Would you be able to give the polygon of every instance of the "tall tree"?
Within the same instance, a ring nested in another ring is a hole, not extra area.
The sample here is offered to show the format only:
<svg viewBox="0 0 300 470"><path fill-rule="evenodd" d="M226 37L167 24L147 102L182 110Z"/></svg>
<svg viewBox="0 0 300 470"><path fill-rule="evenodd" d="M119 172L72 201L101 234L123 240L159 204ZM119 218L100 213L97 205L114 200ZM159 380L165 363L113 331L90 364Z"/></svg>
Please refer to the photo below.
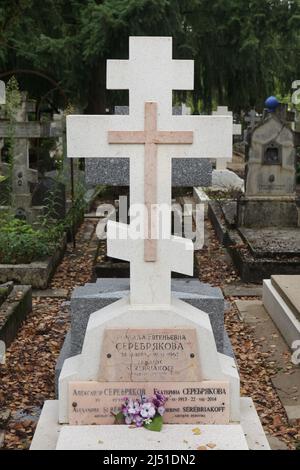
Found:
<svg viewBox="0 0 300 470"><path fill-rule="evenodd" d="M20 69L24 72L17 77L21 80L21 87L29 90L33 96L41 96L53 89L52 96L57 105L62 104L65 92L69 100L88 113L104 113L106 108L124 100L124 94L105 91L106 58L128 58L128 35L171 35L174 39L174 56L180 58L191 58L195 60L195 91L192 96L195 110L210 111L215 103L228 105L236 111L260 104L268 94L287 91L292 80L299 78L300 68L299 58L300 48L299 30L300 14L300 0L178 0L43 0L2 0L0 7L0 78L2 72ZM47 76L35 75L29 72L42 72Z"/></svg>

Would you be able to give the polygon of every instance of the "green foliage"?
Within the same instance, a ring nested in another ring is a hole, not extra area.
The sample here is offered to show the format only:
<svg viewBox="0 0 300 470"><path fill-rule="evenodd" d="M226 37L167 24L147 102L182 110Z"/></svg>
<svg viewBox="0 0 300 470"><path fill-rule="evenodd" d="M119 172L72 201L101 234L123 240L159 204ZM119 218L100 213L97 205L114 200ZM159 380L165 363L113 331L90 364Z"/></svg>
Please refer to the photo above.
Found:
<svg viewBox="0 0 300 470"><path fill-rule="evenodd" d="M15 129L16 115L20 107L21 103L21 94L19 90L19 86L16 79L13 75L8 82L6 88L6 98L5 111L6 117L9 121L9 136L6 140L8 147L8 164L9 172L6 177L0 177L0 183L6 182L1 188L3 192L0 201L3 199L5 203L12 204L13 202L13 194L11 190L12 184L13 163L13 159L15 144Z"/></svg>
<svg viewBox="0 0 300 470"><path fill-rule="evenodd" d="M162 430L163 424L163 417L159 415L156 415L152 420L150 424L145 424L144 427L148 430L156 432L160 432Z"/></svg>
<svg viewBox="0 0 300 470"><path fill-rule="evenodd" d="M50 255L54 252L62 238L62 233L60 228L54 227L48 227L47 230L36 229L30 225L23 221L13 218L8 215L2 215L0 221L0 264L10 264L29 263L36 260L40 260Z"/></svg>
<svg viewBox="0 0 300 470"><path fill-rule="evenodd" d="M120 425L125 424L125 418L122 412L120 412L114 415L115 419L115 424Z"/></svg>
<svg viewBox="0 0 300 470"><path fill-rule="evenodd" d="M2 0L0 8L0 70L19 68L41 70L58 81L70 100L89 112L103 113L106 107L125 103L125 95L118 92L105 92L106 69L105 64L107 58L128 58L128 36L133 35L169 35L174 37L174 56L180 58L190 58L195 60L195 91L191 96L194 111L210 111L215 103L227 105L235 111L255 106L260 110L266 97L277 92L285 95L289 90L291 82L300 77L299 45L300 5L298 0L94 0L21 0ZM22 88L29 90L32 96L40 96L53 87L47 81L39 77L20 75ZM61 95L57 89L52 98L58 105L62 100ZM177 92L178 102L187 96L185 92Z"/></svg>
<svg viewBox="0 0 300 470"><path fill-rule="evenodd" d="M16 117L16 113L21 104L21 94L19 90L19 86L18 82L14 76L12 76L8 82L6 86L6 100L5 109L7 117L10 121L11 122L15 122Z"/></svg>

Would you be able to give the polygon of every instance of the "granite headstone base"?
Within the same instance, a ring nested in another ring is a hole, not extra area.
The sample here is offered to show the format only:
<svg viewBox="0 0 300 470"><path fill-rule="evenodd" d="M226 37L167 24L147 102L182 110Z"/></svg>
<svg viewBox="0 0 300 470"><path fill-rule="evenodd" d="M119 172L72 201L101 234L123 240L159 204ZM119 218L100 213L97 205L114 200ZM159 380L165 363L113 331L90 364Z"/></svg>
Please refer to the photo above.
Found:
<svg viewBox="0 0 300 470"><path fill-rule="evenodd" d="M64 362L68 358L81 353L82 347L89 318L91 314L114 302L119 300L129 294L129 278L116 279L105 278L98 279L96 283L91 283L74 289L71 300L71 327L66 336L63 347L56 365L56 385ZM197 279L172 279L172 292L174 296L209 314L218 352L234 357L230 341L224 327L224 308L225 302L221 289L202 283Z"/></svg>
<svg viewBox="0 0 300 470"><path fill-rule="evenodd" d="M94 185L123 186L129 186L129 158L87 158L85 162L85 178L87 186ZM209 187L212 183L212 162L208 159L180 158L174 158L172 161L172 187L191 187L196 186Z"/></svg>

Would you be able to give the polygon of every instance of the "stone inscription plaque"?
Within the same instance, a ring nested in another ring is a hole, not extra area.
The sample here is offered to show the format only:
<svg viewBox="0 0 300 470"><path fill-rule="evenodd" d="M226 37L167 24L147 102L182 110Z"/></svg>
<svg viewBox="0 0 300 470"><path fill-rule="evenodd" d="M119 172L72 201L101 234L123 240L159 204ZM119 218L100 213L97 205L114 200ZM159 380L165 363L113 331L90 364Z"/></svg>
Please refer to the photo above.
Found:
<svg viewBox="0 0 300 470"><path fill-rule="evenodd" d="M199 366L196 329L106 329L104 335L100 364L99 381L118 382L184 382L201 380Z"/></svg>
<svg viewBox="0 0 300 470"><path fill-rule="evenodd" d="M69 387L69 425L85 425L114 424L114 416L120 409L122 399L126 396L133 399L143 394L151 397L155 388L164 393L168 398L166 405L166 412L164 416L164 423L169 424L228 424L230 407L229 402L229 382L204 381L200 382L176 383L150 383L142 384L138 382L134 383L70 382Z"/></svg>

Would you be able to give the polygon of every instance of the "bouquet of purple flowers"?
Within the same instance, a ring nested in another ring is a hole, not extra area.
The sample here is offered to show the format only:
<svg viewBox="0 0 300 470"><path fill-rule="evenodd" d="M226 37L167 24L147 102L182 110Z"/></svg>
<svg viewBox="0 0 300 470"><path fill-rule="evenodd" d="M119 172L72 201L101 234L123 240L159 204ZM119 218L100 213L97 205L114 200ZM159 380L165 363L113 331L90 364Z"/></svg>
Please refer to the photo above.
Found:
<svg viewBox="0 0 300 470"><path fill-rule="evenodd" d="M120 412L115 416L116 424L123 424L132 425L138 427L144 427L152 431L161 431L163 423L163 416L165 412L165 405L167 398L157 390L154 390L154 394L151 398L143 395L135 400L127 397L125 397Z"/></svg>

